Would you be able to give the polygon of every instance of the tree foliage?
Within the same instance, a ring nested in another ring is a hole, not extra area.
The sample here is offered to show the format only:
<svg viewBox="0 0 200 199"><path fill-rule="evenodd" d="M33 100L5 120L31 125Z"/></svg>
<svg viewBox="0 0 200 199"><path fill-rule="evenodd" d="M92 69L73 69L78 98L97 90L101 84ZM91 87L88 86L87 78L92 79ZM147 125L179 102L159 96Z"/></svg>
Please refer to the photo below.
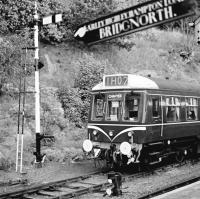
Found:
<svg viewBox="0 0 200 199"><path fill-rule="evenodd" d="M88 117L88 113L90 105L90 92L92 87L101 81L102 81L102 77L105 71L107 63L104 61L99 61L95 59L92 55L85 55L84 59L81 60L76 63L79 67L79 72L75 79L75 84L74 88L60 88L58 91L58 97L61 103L65 113L65 117L70 118L68 119L76 124L76 126L80 127L84 126L87 121Z"/></svg>
<svg viewBox="0 0 200 199"><path fill-rule="evenodd" d="M48 15L52 15L56 13L63 13L63 22L59 24L53 24L41 26L40 36L41 34L41 40L51 43L54 42L60 42L68 39L72 40L73 36L73 32L76 30L77 26L89 20L93 19L102 15L108 14L113 9L113 5L112 1L108 0L104 0L100 1L96 0L88 1L90 0L76 0L72 1L56 0L38 0L38 12L41 18ZM34 1L30 0L20 0L16 1L8 0L0 0L0 14L1 18L0 23L0 33L5 34L10 33L14 33L18 30L25 28L33 28L34 23L34 12L35 6Z"/></svg>
<svg viewBox="0 0 200 199"><path fill-rule="evenodd" d="M1 73L0 86L10 82L11 80L14 82L19 79L19 71L22 71L21 64L21 59L20 57L24 56L24 52L22 51L22 47L33 47L33 18L35 6L35 1L29 0L20 0L16 1L8 0L0 0L0 11L1 15L0 26L0 33L5 38L1 41L0 54L0 71ZM72 41L74 32L79 25L85 22L93 19L110 13L116 8L116 4L114 0L71 0L67 1L63 0L38 0L38 11L40 18L44 16L51 15L57 13L63 13L63 22L59 24L54 24L46 25L40 28L40 39L45 42L52 43L66 41Z"/></svg>
<svg viewBox="0 0 200 199"><path fill-rule="evenodd" d="M24 32L23 36L19 35L13 35L5 37L0 38L0 75L0 92L3 92L5 87L10 84L11 85L15 87L18 86L19 80L18 82L19 78L23 73L23 66L25 63L25 50L22 49L28 45L30 41L27 37L25 33ZM32 70L33 72L33 68L31 65L27 65L27 72L31 73ZM30 63L28 59L29 59L28 56L26 61Z"/></svg>
<svg viewBox="0 0 200 199"><path fill-rule="evenodd" d="M34 7L34 1L28 0L21 0L17 1L7 0L1 0L0 14L1 18L0 23L1 31L2 33L13 32L29 25L33 20L32 15Z"/></svg>
<svg viewBox="0 0 200 199"><path fill-rule="evenodd" d="M98 17L111 13L115 7L115 4L113 0L100 0L102 1L96 0L72 0L70 4L65 2L65 9L63 15L63 22L59 25L58 23L57 27L59 31L63 33L63 36L62 41L65 40L73 40L73 36L76 29L82 24Z"/></svg>
<svg viewBox="0 0 200 199"><path fill-rule="evenodd" d="M68 120L76 124L76 126L81 127L83 126L83 122L81 117L83 108L83 104L81 98L80 98L78 89L68 88L60 88L58 92L58 97L61 102L62 106L63 110L64 108L64 114L65 118L66 118L70 119Z"/></svg>

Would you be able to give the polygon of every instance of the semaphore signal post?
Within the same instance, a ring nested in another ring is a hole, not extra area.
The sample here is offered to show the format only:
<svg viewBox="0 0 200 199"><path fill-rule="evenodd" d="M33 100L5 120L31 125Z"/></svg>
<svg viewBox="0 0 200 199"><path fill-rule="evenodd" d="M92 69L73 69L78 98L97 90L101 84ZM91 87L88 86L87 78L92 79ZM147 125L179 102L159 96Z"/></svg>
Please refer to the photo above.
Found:
<svg viewBox="0 0 200 199"><path fill-rule="evenodd" d="M34 58L35 62L35 121L36 141L36 150L34 153L35 157L36 155L35 164L41 165L41 164L44 160L44 158L45 156L41 154L41 140L44 138L52 138L52 136L46 136L42 134L41 135L40 124L40 92L39 75L39 71L40 67L39 62L39 24L44 25L46 25L52 23L57 23L62 21L62 14L57 14L45 17L44 16L41 20L38 14L37 0L36 2L35 0L34 23L35 21L34 28L34 46L35 54Z"/></svg>
<svg viewBox="0 0 200 199"><path fill-rule="evenodd" d="M35 8L34 19L35 23L34 28L34 42L35 54L34 58L35 62L35 121L36 139L36 150L35 154L36 158L36 163L41 162L40 144L38 141L40 137L40 96L39 79L39 71L38 67L39 55L39 44L38 46L39 41L38 36L39 38L39 29L38 24L39 20L39 16L37 12L38 11L37 2L35 2Z"/></svg>

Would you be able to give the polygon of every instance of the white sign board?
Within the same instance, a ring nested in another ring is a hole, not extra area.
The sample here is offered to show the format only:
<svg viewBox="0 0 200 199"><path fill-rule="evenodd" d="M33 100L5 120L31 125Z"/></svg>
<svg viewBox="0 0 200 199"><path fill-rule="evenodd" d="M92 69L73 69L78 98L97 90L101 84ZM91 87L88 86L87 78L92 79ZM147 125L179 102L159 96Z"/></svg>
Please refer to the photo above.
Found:
<svg viewBox="0 0 200 199"><path fill-rule="evenodd" d="M43 25L47 25L53 23L58 23L62 21L62 14L57 14L48 16L42 18L42 23Z"/></svg>

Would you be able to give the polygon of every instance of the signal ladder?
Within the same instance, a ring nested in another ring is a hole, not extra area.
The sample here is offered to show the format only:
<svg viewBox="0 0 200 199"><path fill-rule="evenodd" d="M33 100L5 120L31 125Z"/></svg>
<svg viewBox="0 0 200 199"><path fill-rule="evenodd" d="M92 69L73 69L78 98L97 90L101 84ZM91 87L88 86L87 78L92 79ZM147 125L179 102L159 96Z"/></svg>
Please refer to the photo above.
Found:
<svg viewBox="0 0 200 199"><path fill-rule="evenodd" d="M20 74L19 91L19 99L18 116L18 120L17 137L17 141L16 158L16 172L18 172L22 173L23 161L23 151L24 139L23 141L24 134L24 130L25 112L25 105L26 89L26 79L27 61L27 48L25 48L25 62L23 66L22 64L23 70L22 74ZM20 127L21 125L21 129Z"/></svg>

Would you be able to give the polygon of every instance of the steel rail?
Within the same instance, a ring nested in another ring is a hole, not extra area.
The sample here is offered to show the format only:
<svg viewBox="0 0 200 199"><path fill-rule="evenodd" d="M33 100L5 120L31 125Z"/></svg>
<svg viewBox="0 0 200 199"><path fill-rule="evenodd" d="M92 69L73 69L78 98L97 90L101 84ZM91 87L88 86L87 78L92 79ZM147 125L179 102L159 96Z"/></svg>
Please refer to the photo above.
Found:
<svg viewBox="0 0 200 199"><path fill-rule="evenodd" d="M79 176L67 179L56 181L55 182L41 183L37 185L30 185L27 187L23 186L23 187L13 191L9 191L5 193L1 193L0 195L0 199L4 199L17 197L21 196L25 194L34 193L40 190L42 190L47 189L51 187L60 186L66 183L70 183L80 181L78 180L83 180L91 177L96 174L100 174L100 172L96 172L88 174L81 176Z"/></svg>
<svg viewBox="0 0 200 199"><path fill-rule="evenodd" d="M162 188L154 192L138 197L137 199L147 199L158 196L163 194L174 190L185 186L196 182L200 180L200 176L197 177L193 178L192 178L185 180L184 180L173 185Z"/></svg>
<svg viewBox="0 0 200 199"><path fill-rule="evenodd" d="M90 193L101 190L102 188L109 187L110 185L110 183L107 182L103 183L97 185L93 185L90 187L80 189L75 191L69 192L59 192L62 193L58 196L54 195L56 196L48 195L48 193L46 194L44 194L44 196L48 196L48 199L58 199L62 198L69 199L67 198L77 197L84 194Z"/></svg>
<svg viewBox="0 0 200 199"><path fill-rule="evenodd" d="M16 180L2 181L0 183L0 187L7 186L19 185L24 184L24 185L27 184L27 179L20 179Z"/></svg>
<svg viewBox="0 0 200 199"><path fill-rule="evenodd" d="M83 180L85 180L99 174L102 174L102 172L94 172L82 176L78 176L73 178L66 179L53 182L46 183L42 183L37 185L29 185L29 187L24 187L15 191L8 192L6 193L0 194L0 199L17 198L22 198L27 199L33 198L35 197L30 195L30 194L34 194L36 193L41 196L48 196L49 199L68 198L70 198L97 191L101 190L102 188L106 188L111 185L107 181L98 184L92 183L83 182ZM140 172L129 175L128 176L122 175L122 181L125 182L131 181L137 178L152 174L157 172L162 171L168 167L170 167L165 165L166 166L159 167L156 169L151 170L147 171L140 171ZM168 191L166 190L171 190L171 187L166 187L166 189L162 189L142 196L137 199L146 199L162 193ZM82 185L78 187L78 190L74 190L75 186L74 188L70 188L70 184L66 184L69 183L75 183L73 182L77 182ZM190 182L185 181L172 186L174 187L178 187L180 183L181 184L188 183ZM181 164L174 164L172 166L178 167L183 165ZM61 190L62 188L71 189L70 191ZM54 191L58 193L59 191L59 196L55 194L54 196L53 194ZM193 179L190 179L191 182L195 181L195 179L191 178ZM92 186L85 187L83 186L86 185L90 185ZM200 176L198 179L200 180Z"/></svg>

